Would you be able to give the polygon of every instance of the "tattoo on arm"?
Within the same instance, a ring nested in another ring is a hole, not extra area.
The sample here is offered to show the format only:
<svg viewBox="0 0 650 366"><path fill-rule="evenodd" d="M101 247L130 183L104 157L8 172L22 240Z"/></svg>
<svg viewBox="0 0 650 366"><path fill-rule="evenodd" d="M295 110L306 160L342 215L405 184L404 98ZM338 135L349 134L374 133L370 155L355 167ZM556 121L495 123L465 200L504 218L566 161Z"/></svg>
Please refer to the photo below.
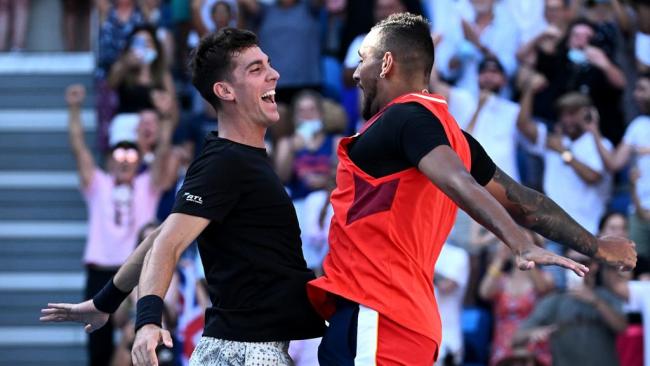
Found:
<svg viewBox="0 0 650 366"><path fill-rule="evenodd" d="M549 239L592 257L598 249L597 239L579 224L551 199L544 195L534 190L521 185L497 168L493 180L503 187L507 198L511 203L509 212L517 222Z"/></svg>

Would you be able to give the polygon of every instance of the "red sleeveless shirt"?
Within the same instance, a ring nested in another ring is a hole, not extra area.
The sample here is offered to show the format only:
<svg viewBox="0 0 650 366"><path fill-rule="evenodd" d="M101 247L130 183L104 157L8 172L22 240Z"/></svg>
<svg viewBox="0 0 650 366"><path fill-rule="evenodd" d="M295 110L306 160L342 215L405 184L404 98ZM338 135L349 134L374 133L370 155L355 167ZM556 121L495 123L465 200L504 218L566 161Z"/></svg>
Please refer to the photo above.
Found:
<svg viewBox="0 0 650 366"><path fill-rule="evenodd" d="M334 294L368 307L409 329L429 337L439 344L441 339L441 324L433 288L434 265L456 218L457 206L424 175L414 167L380 178L371 177L354 164L347 153L349 144L356 136L342 139L337 151L339 162L336 179L337 187L330 196L334 211L329 234L330 250L323 264L325 275L308 283L308 294L316 309L327 319L335 310ZM366 123L360 134L370 127L392 104L416 102L427 108L441 121L452 148L470 171L471 157L468 144L460 128L448 111L446 101L441 97L429 94L411 93L396 98Z"/></svg>

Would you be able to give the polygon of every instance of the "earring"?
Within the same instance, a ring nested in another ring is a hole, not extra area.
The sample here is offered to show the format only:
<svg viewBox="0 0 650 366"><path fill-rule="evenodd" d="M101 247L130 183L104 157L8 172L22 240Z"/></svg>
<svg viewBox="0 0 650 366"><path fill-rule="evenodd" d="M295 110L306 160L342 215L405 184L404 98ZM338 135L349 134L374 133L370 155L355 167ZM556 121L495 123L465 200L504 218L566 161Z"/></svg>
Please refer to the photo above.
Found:
<svg viewBox="0 0 650 366"><path fill-rule="evenodd" d="M383 79L385 78L385 74L383 73L384 72L380 73L380 78Z"/></svg>

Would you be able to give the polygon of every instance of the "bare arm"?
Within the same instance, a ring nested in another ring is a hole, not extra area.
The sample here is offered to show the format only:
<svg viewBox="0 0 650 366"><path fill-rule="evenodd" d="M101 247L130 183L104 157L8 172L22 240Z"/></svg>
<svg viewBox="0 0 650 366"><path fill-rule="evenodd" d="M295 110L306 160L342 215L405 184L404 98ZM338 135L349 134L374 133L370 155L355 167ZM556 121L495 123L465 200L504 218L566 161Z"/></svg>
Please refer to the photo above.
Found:
<svg viewBox="0 0 650 366"><path fill-rule="evenodd" d="M67 87L66 94L66 100L68 104L68 127L69 141L74 155L77 162L77 168L82 188L88 187L91 182L96 166L92 155L85 142L84 133L81 123L81 104L85 96L85 90L83 86L78 84Z"/></svg>
<svg viewBox="0 0 650 366"><path fill-rule="evenodd" d="M160 299L164 298L169 286L177 263L181 254L189 245L208 225L210 221L204 218L178 213L173 213L168 218L165 225L156 239L151 249L145 257L144 264L138 285L138 298L141 299L146 296L154 295ZM146 324L137 330L132 352L132 358L135 365L144 365L155 364L156 356L155 350L158 345L163 343L170 348L172 342L170 333L155 324Z"/></svg>
<svg viewBox="0 0 650 366"><path fill-rule="evenodd" d="M209 220L204 218L178 213L174 213L169 216L152 246L151 251L146 255L139 282L139 298L148 295L156 295L163 299L168 287L177 262L181 254L191 243L209 224Z"/></svg>
<svg viewBox="0 0 650 366"><path fill-rule="evenodd" d="M489 266L486 274L481 281L479 289L479 296L484 300L489 301L493 299L496 295L500 289L499 283L502 273L502 269L506 259L499 250L492 261Z"/></svg>
<svg viewBox="0 0 650 366"><path fill-rule="evenodd" d="M520 133L527 139L532 143L536 143L538 136L538 132L537 127L535 123L532 118L532 108L534 92L530 89L524 89L520 101L520 108L519 113L517 119L517 127Z"/></svg>
<svg viewBox="0 0 650 366"><path fill-rule="evenodd" d="M584 266L562 257L555 255L536 246L528 236L515 223L501 204L481 186L476 182L467 170L456 153L449 146L443 145L435 148L421 159L418 165L419 170L424 174L443 192L462 209L468 213L471 217L499 237L514 253L517 267L523 270L530 269L536 264L553 264L560 265L573 270L579 275L583 275L588 270Z"/></svg>
<svg viewBox="0 0 650 366"><path fill-rule="evenodd" d="M625 142L621 142L613 152L609 150L605 147L601 133L600 134L598 115L596 111L592 109L591 115L594 120L593 122L587 125L588 130L592 133L599 154L607 170L611 172L616 172L622 169L631 159L633 152L633 147Z"/></svg>
<svg viewBox="0 0 650 366"><path fill-rule="evenodd" d="M206 34L210 32L207 27L203 21L201 14L201 10L206 0L193 0L191 5L192 11L191 16L192 20L192 24L197 32L200 39Z"/></svg>
<svg viewBox="0 0 650 366"><path fill-rule="evenodd" d="M160 91L154 91L152 98L160 119L160 135L156 146L155 157L151 167L152 183L158 190L163 191L168 189L176 183L179 164L179 160L172 154L171 143L173 131L176 124L175 103L172 94Z"/></svg>
<svg viewBox="0 0 650 366"><path fill-rule="evenodd" d="M501 203L512 217L521 225L545 237L596 259L618 267L629 269L633 268L636 263L636 254L633 243L623 238L598 239L581 226L551 199L536 191L519 184L502 171L498 167L492 179L486 186L487 191Z"/></svg>

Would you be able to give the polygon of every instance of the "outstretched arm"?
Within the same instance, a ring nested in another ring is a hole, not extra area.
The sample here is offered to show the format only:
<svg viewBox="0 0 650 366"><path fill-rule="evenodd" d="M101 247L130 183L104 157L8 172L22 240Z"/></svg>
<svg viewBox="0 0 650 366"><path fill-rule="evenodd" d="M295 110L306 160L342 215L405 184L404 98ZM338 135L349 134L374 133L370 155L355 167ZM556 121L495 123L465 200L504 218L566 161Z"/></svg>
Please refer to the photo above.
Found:
<svg viewBox="0 0 650 366"><path fill-rule="evenodd" d="M104 326L109 318L109 313L98 310L93 300L91 299L78 304L60 303L49 303L47 308L41 310L41 314L40 321L47 322L78 322L84 324L86 332L90 333ZM120 268L112 280L113 285L120 291L124 293L130 293L138 282L145 257L160 232L162 225L161 225L143 240Z"/></svg>
<svg viewBox="0 0 650 366"><path fill-rule="evenodd" d="M532 269L535 264L547 265L551 264L563 266L572 270L581 276L588 271L586 267L571 260L554 254L536 246L528 235L515 223L501 204L480 185L473 178L467 170L456 153L448 145L439 145L421 159L418 165L419 170L424 174L455 203L475 220L492 232L507 245L514 252L517 267L523 270Z"/></svg>
<svg viewBox="0 0 650 366"><path fill-rule="evenodd" d="M70 144L76 160L80 182L82 187L87 187L91 182L95 167L95 163L92 154L87 146L85 141L83 128L81 124L81 105L85 97L85 89L83 85L77 84L69 86L66 90L65 98L68 105L68 131Z"/></svg>
<svg viewBox="0 0 650 366"><path fill-rule="evenodd" d="M498 167L492 179L486 186L487 190L508 212L519 224L536 232L551 240L559 243L605 263L629 270L635 267L636 261L636 253L633 242L623 238L604 238L598 239L581 226L551 199L540 193L516 182L501 170Z"/></svg>

